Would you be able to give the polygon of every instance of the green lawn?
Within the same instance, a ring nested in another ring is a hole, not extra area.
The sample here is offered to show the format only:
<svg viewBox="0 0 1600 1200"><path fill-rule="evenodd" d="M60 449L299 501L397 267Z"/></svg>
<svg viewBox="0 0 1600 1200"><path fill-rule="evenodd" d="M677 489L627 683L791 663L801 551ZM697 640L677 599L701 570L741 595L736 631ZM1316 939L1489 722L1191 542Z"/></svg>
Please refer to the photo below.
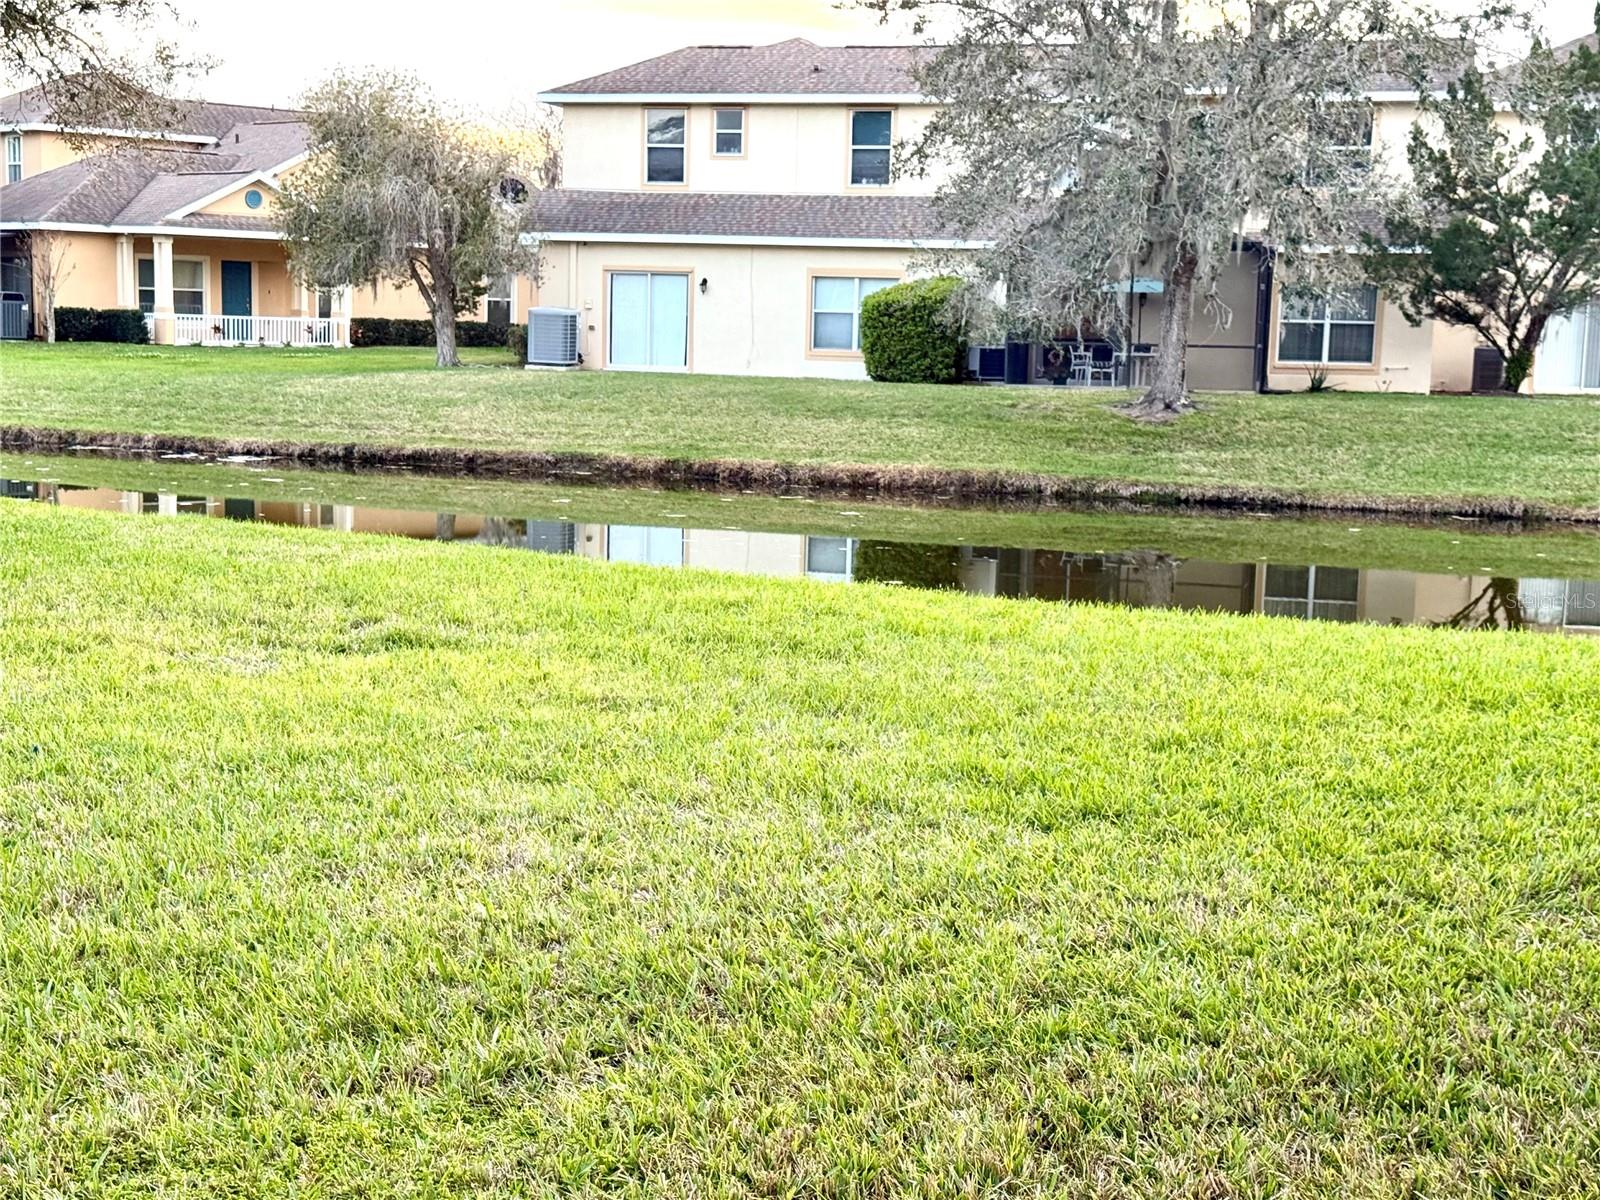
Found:
<svg viewBox="0 0 1600 1200"><path fill-rule="evenodd" d="M649 569L206 521L122 518L0 503L0 1195L149 1196L1463 1196L1592 1194L1600 1145L1600 646L1578 639L1355 627L1036 604Z"/></svg>
<svg viewBox="0 0 1600 1200"><path fill-rule="evenodd" d="M505 355L479 351L479 369L436 373L428 350L296 351L8 344L0 352L0 425L322 442L552 451L817 464L896 465L1309 493L1318 497L1461 498L1502 497L1600 510L1600 397L1477 398L1355 394L1205 397L1205 411L1166 427L1141 426L1108 409L1113 396L1043 388L959 388L630 373L562 374L489 369Z"/></svg>

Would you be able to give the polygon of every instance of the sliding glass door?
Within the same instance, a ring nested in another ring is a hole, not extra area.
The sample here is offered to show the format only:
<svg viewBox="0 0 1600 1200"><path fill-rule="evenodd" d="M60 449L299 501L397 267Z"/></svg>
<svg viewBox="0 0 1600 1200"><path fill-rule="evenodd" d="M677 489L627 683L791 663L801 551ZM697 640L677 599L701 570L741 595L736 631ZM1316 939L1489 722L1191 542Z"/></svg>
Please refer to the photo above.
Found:
<svg viewBox="0 0 1600 1200"><path fill-rule="evenodd" d="M687 366L689 275L676 273L611 272L610 281L608 365L614 368L633 369L685 370Z"/></svg>

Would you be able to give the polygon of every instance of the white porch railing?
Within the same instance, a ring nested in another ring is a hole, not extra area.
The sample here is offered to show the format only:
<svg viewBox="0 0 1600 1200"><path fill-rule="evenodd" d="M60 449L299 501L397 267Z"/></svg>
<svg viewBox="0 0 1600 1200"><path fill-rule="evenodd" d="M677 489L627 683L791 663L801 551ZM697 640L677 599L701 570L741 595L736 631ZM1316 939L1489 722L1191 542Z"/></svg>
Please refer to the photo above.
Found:
<svg viewBox="0 0 1600 1200"><path fill-rule="evenodd" d="M213 314L177 314L172 319L174 345L234 346L251 345L276 346L348 346L348 323L341 318L286 316L244 316ZM156 317L147 313L145 319L153 341L156 340Z"/></svg>

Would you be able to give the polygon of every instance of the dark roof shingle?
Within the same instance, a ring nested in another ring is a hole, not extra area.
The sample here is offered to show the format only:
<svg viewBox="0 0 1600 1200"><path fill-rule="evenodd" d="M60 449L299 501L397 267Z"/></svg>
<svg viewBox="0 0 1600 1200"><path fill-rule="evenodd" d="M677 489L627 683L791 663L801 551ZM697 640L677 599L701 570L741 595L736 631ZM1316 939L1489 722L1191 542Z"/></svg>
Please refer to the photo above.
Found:
<svg viewBox="0 0 1600 1200"><path fill-rule="evenodd" d="M799 37L767 46L692 46L548 90L552 94L886 94L909 95L919 92L911 71L929 51L919 46L819 46Z"/></svg>
<svg viewBox="0 0 1600 1200"><path fill-rule="evenodd" d="M741 238L856 239L910 242L951 239L926 197L838 195L782 195L722 193L647 193L559 189L533 197L533 224L541 234L652 235Z"/></svg>

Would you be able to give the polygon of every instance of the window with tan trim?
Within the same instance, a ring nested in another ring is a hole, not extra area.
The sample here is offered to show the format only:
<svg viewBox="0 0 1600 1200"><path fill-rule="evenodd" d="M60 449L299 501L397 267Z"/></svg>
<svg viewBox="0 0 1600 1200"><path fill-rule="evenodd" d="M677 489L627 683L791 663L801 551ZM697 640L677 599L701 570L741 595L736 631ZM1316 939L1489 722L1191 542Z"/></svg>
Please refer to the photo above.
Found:
<svg viewBox="0 0 1600 1200"><path fill-rule="evenodd" d="M1368 286L1342 289L1326 295L1285 289L1280 302L1278 361L1284 363L1370 365L1374 362L1377 307L1377 288Z"/></svg>
<svg viewBox="0 0 1600 1200"><path fill-rule="evenodd" d="M682 185L686 179L686 110L682 108L645 108L645 183L660 185Z"/></svg>
<svg viewBox="0 0 1600 1200"><path fill-rule="evenodd" d="M746 109L742 108L717 108L713 112L714 134L713 155L717 157L742 157L745 152Z"/></svg>
<svg viewBox="0 0 1600 1200"><path fill-rule="evenodd" d="M891 183L892 169L893 109L857 109L850 112L851 155L850 160L850 186L885 187Z"/></svg>
<svg viewBox="0 0 1600 1200"><path fill-rule="evenodd" d="M824 352L851 353L860 352L860 308L865 297L898 281L889 278L814 276L811 281L810 350Z"/></svg>
<svg viewBox="0 0 1600 1200"><path fill-rule="evenodd" d="M22 139L20 134L8 134L6 138L6 151L5 158L6 182L11 183L19 182L22 178Z"/></svg>

